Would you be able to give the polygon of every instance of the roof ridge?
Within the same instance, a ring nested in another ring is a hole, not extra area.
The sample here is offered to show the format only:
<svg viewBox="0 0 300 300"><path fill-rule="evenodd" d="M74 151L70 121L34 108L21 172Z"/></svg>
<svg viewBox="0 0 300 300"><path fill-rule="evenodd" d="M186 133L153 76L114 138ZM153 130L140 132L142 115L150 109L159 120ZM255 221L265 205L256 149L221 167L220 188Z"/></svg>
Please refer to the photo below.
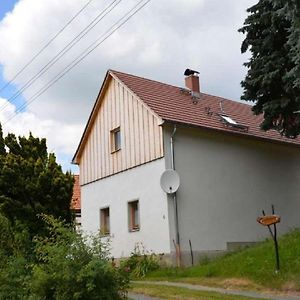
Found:
<svg viewBox="0 0 300 300"><path fill-rule="evenodd" d="M145 77L139 76L129 73L127 73L123 72L110 69L108 70L112 72L113 73L119 73L125 75L127 75L137 78L149 81L156 83L162 84L165 85L172 87L178 88L180 89L184 87L181 87L167 83L160 81L152 79L147 78Z"/></svg>
<svg viewBox="0 0 300 300"><path fill-rule="evenodd" d="M161 84L172 87L180 89L185 88L185 87L175 85L152 79L151 79L133 74L129 73L127 73L111 69L109 69L109 71L117 75L118 73L124 75L130 76L136 78L152 82ZM229 101L237 104L242 105L249 107L252 107L252 105L245 103L241 102L237 100L230 99L215 95L202 92L200 92L200 94L211 97L213 97L227 101Z"/></svg>

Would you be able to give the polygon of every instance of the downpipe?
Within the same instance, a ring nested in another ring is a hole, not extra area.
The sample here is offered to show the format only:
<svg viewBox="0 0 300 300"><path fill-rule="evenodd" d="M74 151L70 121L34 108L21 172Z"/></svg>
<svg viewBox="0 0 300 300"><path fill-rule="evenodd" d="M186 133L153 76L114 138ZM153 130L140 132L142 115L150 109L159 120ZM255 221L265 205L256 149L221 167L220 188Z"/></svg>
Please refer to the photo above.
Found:
<svg viewBox="0 0 300 300"><path fill-rule="evenodd" d="M176 239L176 243L175 247L176 253L176 258L177 266L180 267L181 265L181 259L180 240L179 230L178 211L178 205L177 200L176 193L177 192L173 193L173 199L174 207L175 219ZM170 138L170 142L171 160L171 169L175 170L175 165L174 146L174 137L177 130L176 124L175 126L174 124L174 128Z"/></svg>

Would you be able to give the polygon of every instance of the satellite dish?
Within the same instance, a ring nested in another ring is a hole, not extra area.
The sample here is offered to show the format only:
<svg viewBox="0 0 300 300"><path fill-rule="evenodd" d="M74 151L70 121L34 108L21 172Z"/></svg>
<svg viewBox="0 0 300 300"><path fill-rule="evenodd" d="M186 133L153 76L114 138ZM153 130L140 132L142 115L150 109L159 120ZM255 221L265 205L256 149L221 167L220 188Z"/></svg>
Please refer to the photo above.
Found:
<svg viewBox="0 0 300 300"><path fill-rule="evenodd" d="M160 183L161 187L167 194L171 194L176 192L178 190L180 183L180 179L178 174L175 170L171 169L166 169L161 176Z"/></svg>

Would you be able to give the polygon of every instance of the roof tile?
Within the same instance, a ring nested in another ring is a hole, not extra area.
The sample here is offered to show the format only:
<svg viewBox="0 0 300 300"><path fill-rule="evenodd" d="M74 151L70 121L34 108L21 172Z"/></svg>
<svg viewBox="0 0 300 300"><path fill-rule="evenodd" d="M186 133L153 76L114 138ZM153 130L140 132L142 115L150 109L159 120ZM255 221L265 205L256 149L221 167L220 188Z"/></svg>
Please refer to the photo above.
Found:
<svg viewBox="0 0 300 300"><path fill-rule="evenodd" d="M81 208L81 195L79 179L79 175L74 175L74 179L75 179L74 183L73 192L71 203L71 208L76 210L80 210Z"/></svg>
<svg viewBox="0 0 300 300"><path fill-rule="evenodd" d="M252 113L251 106L240 102L229 100L224 98L201 93L198 101L193 103L191 95L185 92L182 88L156 81L116 71L110 70L120 80L134 93L143 101L157 114L163 119L167 121L175 122L217 130L235 134L241 134L246 136L260 138L282 142L286 142L294 144L300 144L300 138L290 139L281 136L276 130L270 130L266 132L260 129L260 125L263 119L262 115L257 116ZM239 124L244 125L248 127L248 131L242 131L232 127L228 126L221 121L220 114L222 113L220 103L222 103L223 113L231 118Z"/></svg>

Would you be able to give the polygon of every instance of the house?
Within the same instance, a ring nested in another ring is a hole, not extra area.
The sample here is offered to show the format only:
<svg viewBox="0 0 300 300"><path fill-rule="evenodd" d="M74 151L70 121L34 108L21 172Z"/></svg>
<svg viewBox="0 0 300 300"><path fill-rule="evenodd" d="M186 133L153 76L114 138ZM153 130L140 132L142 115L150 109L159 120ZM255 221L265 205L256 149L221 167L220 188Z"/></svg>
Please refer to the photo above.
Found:
<svg viewBox="0 0 300 300"><path fill-rule="evenodd" d="M71 202L71 210L74 212L75 216L75 223L77 228L79 228L81 225L81 195L80 190L79 175L74 175L74 181L73 192Z"/></svg>
<svg viewBox="0 0 300 300"><path fill-rule="evenodd" d="M182 260L189 261L191 248L195 256L218 253L260 240L268 236L268 230L255 221L262 213L262 209L269 213L273 203L277 213L281 215L281 223L277 226L280 234L300 225L300 158L299 139L288 139L273 131L264 132L259 129L262 117L254 116L249 105L206 94L201 91L198 75L194 72L186 73L184 88L179 87L116 71L108 70L73 160L79 166L82 203L82 229L90 233L99 231L111 237L112 255L116 257L129 256L137 242L142 242L145 248L154 252L174 255L180 251ZM161 175L168 169L175 169L180 176L180 186L176 193L168 194L163 191L160 185Z"/></svg>

